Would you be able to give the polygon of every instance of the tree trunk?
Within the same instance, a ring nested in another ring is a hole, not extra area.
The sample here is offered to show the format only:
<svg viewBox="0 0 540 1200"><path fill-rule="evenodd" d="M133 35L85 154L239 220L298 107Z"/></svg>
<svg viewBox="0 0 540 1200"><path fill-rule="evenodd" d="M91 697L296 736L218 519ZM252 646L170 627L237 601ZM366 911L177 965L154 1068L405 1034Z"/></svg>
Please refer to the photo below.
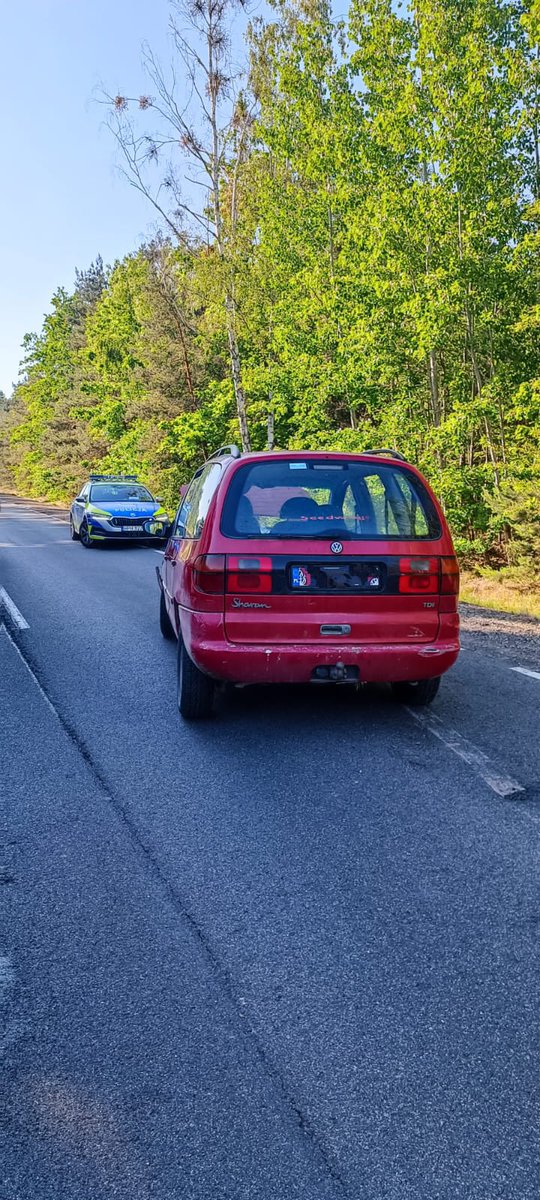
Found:
<svg viewBox="0 0 540 1200"><path fill-rule="evenodd" d="M535 167L535 182L534 191L536 200L540 200L540 140L539 117L539 97L538 88L536 85L535 92L535 100L534 113L532 127ZM539 77L540 61L540 45L536 45L536 72L535 77L537 81Z"/></svg>
<svg viewBox="0 0 540 1200"><path fill-rule="evenodd" d="M211 167L212 191L217 248L221 260L227 271L225 244L221 206L220 181L220 147L217 108L217 97L220 84L219 73L216 69L215 57L216 45L219 45L219 30L215 28L216 16L212 0L208 0L208 28L207 41L208 63L208 86L210 105L210 122L212 134ZM230 280L226 278L226 288L225 301L227 333L232 378L243 450L248 452L251 448L248 428L245 396L242 381L241 363L236 330L236 306Z"/></svg>
<svg viewBox="0 0 540 1200"><path fill-rule="evenodd" d="M493 469L495 484L497 490L499 490L500 484L499 475L496 458L494 452L491 434L487 417L484 417L484 423L486 435L487 450Z"/></svg>
<svg viewBox="0 0 540 1200"><path fill-rule="evenodd" d="M437 364L436 351L430 350L428 358L428 372L433 422L436 428L440 425L440 405Z"/></svg>
<svg viewBox="0 0 540 1200"><path fill-rule="evenodd" d="M186 340L184 327L180 313L175 303L171 303L171 309L173 314L173 318L178 330L182 352L186 385L194 409L197 404L197 400L195 392L189 359L188 347Z"/></svg>
<svg viewBox="0 0 540 1200"><path fill-rule="evenodd" d="M235 327L235 306L233 298L228 293L226 297L227 333L232 377L235 396L243 451L249 452L251 448L248 426L244 389L242 384L240 358Z"/></svg>
<svg viewBox="0 0 540 1200"><path fill-rule="evenodd" d="M275 419L274 412L271 408L268 413L267 422L267 448L270 452L274 447L274 435Z"/></svg>
<svg viewBox="0 0 540 1200"><path fill-rule="evenodd" d="M184 364L186 384L193 406L196 407L197 401L193 383L187 345L184 332L181 321L178 319L178 326Z"/></svg>
<svg viewBox="0 0 540 1200"><path fill-rule="evenodd" d="M476 354L474 338L474 328L473 317L467 302L466 309L466 316L470 356L477 396L480 398L483 386L483 381Z"/></svg>
<svg viewBox="0 0 540 1200"><path fill-rule="evenodd" d="M501 451L502 459L505 469L507 465L506 442L504 423L504 415L501 402L499 397L498 404L499 423L500 431Z"/></svg>

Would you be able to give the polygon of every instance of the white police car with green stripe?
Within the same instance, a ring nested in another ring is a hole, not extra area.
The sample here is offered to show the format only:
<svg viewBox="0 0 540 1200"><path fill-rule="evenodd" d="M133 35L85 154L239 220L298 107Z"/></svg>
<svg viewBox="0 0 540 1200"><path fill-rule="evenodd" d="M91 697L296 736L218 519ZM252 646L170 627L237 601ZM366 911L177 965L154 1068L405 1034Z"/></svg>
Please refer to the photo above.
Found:
<svg viewBox="0 0 540 1200"><path fill-rule="evenodd" d="M154 497L135 475L112 475L92 474L70 507L70 527L72 539L79 540L86 549L105 541L136 541L161 543L167 539L170 526L170 518L160 499Z"/></svg>

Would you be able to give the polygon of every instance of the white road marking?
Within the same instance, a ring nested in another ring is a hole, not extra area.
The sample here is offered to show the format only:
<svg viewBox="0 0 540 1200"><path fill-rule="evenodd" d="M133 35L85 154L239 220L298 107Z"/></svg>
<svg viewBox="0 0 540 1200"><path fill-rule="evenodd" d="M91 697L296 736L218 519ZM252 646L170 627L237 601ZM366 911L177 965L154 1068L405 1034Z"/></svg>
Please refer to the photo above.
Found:
<svg viewBox="0 0 540 1200"><path fill-rule="evenodd" d="M70 545L72 544L72 540L63 538L61 539L53 539L46 543L28 543L0 542L0 549L8 549L25 551L31 549L49 548L50 546L59 544Z"/></svg>
<svg viewBox="0 0 540 1200"><path fill-rule="evenodd" d="M14 984L15 976L11 960L8 955L0 955L0 1000L4 993Z"/></svg>
<svg viewBox="0 0 540 1200"><path fill-rule="evenodd" d="M7 1010L2 1019L2 1028L0 1028L0 1059L17 1039L21 1032L19 1022L9 1012L10 995L15 983L15 974L10 957L4 954L0 954L0 1007Z"/></svg>
<svg viewBox="0 0 540 1200"><path fill-rule="evenodd" d="M532 670L520 667L513 667L509 670L540 680L540 673Z"/></svg>
<svg viewBox="0 0 540 1200"><path fill-rule="evenodd" d="M161 555L164 555L165 551L164 550L160 550L153 548L153 552L157 553Z"/></svg>
<svg viewBox="0 0 540 1200"><path fill-rule="evenodd" d="M421 711L405 706L408 713L420 724L426 728L457 756L473 768L476 774L499 796L506 798L525 792L525 788L516 780L502 772L489 758L486 754L456 731L445 726L441 719L434 714Z"/></svg>
<svg viewBox="0 0 540 1200"><path fill-rule="evenodd" d="M11 598L3 587L0 587L0 613L3 607L4 607L15 625L21 631L29 628L28 624Z"/></svg>
<svg viewBox="0 0 540 1200"><path fill-rule="evenodd" d="M37 677L25 658L15 641L4 623L3 628L5 634L18 655L39 691L46 704L57 720L61 723L59 715L47 694L42 687Z"/></svg>

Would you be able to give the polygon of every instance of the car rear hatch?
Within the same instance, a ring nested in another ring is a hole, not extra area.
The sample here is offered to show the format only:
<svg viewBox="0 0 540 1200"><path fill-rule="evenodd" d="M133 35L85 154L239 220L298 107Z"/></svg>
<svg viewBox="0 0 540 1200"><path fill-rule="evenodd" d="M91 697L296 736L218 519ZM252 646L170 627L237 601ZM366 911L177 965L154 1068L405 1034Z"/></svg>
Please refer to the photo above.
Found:
<svg viewBox="0 0 540 1200"><path fill-rule="evenodd" d="M364 644L382 643L431 642L437 637L439 625L438 601L439 583L439 566L436 558L356 556L346 552L338 560L332 555L306 555L301 545L288 555L230 556L228 562L225 608L225 626L228 639L233 642L275 644L347 641ZM416 579L421 590L405 593L402 589Z"/></svg>
<svg viewBox="0 0 540 1200"><path fill-rule="evenodd" d="M322 458L318 460L260 460L237 469L223 508L221 532L236 539L237 552L226 555L225 598L225 630L231 643L282 644L359 644L430 643L437 638L439 627L439 599L445 560L440 554L441 527L433 502L418 476L405 467L359 460L334 460Z"/></svg>

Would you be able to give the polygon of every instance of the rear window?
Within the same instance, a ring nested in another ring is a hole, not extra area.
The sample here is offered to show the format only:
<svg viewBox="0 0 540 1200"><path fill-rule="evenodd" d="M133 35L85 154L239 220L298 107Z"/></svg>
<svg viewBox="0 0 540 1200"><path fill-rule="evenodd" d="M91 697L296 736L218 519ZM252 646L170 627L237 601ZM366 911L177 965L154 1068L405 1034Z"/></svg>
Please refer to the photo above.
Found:
<svg viewBox="0 0 540 1200"><path fill-rule="evenodd" d="M440 524L433 504L425 488L414 474L401 466L354 461L321 460L265 461L248 464L236 470L227 494L222 515L221 530L225 536L239 538L269 536L273 538L305 538L338 537L350 539L430 539L441 537Z"/></svg>

